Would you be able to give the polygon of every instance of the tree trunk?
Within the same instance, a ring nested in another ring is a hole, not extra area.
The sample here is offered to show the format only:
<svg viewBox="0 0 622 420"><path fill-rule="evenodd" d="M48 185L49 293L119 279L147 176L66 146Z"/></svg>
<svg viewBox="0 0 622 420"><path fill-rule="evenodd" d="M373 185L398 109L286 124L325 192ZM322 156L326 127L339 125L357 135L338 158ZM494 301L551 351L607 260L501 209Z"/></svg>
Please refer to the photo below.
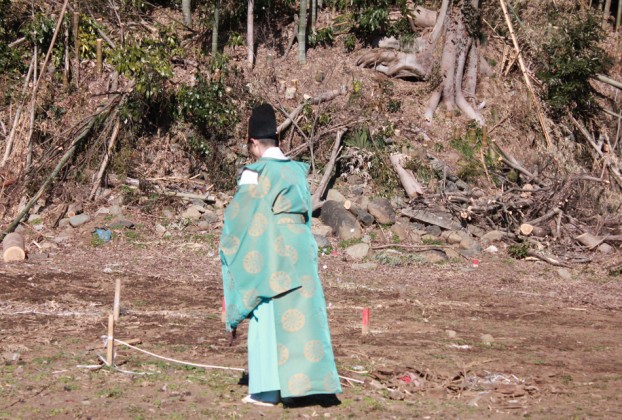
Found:
<svg viewBox="0 0 622 420"><path fill-rule="evenodd" d="M300 0L299 26L298 27L298 61L301 65L306 63L306 40L307 18L307 0Z"/></svg>
<svg viewBox="0 0 622 420"><path fill-rule="evenodd" d="M474 120L480 125L484 125L484 120L474 107L479 65L479 45L477 40L468 32L463 9L469 7L478 10L479 0L444 0L438 13L418 7L414 15L413 26L433 27L432 32L427 39L417 38L412 52L370 52L359 59L357 64L371 67L392 77L415 77L425 80L431 77L434 68L440 68L441 83L432 93L424 113L424 118L430 122L441 99L448 113L453 112L457 107L469 120ZM435 50L442 36L442 50L439 65L436 66Z"/></svg>
<svg viewBox="0 0 622 420"><path fill-rule="evenodd" d="M254 0L248 0L247 17L247 41L248 57L247 59L249 68L252 68L254 63Z"/></svg>
<svg viewBox="0 0 622 420"><path fill-rule="evenodd" d="M191 4L191 0L182 0L182 9L183 21L184 25L188 27L192 27L192 17Z"/></svg>
<svg viewBox="0 0 622 420"><path fill-rule="evenodd" d="M219 18L220 6L217 2L214 6L214 11L212 33L212 45L211 50L212 56L216 55L218 51L218 42L219 22Z"/></svg>

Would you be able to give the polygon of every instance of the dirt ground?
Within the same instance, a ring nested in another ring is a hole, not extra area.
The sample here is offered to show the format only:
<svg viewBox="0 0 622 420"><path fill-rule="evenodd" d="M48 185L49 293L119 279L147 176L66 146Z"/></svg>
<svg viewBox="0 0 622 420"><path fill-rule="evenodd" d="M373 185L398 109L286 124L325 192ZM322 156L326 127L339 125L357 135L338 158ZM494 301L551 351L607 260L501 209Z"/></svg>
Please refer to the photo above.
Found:
<svg viewBox="0 0 622 420"><path fill-rule="evenodd" d="M478 269L465 261L429 265L410 258L409 263L371 266L345 261L340 248L320 258L320 270L325 289L337 365L342 376L366 382L362 385L344 379L340 405L263 408L252 408L239 402L247 390L240 372L189 367L166 362L121 346L116 357L118 368L135 374L106 369L91 370L80 365L98 365L98 353L106 356L100 337L107 332L107 314L112 305L115 279L122 279L122 315L115 331L120 340L140 339L139 347L163 356L197 363L242 368L246 366L245 327L241 328L241 342L230 348L220 320L221 292L216 232L162 241L147 232L118 238L104 245L78 241L52 251L47 259L34 258L24 263L0 264L0 418L257 418L261 417L464 418L527 416L537 418L622 418L622 281L583 265L559 274L558 269L540 262L518 261L499 255L484 255ZM361 335L361 310L371 308L371 334Z"/></svg>

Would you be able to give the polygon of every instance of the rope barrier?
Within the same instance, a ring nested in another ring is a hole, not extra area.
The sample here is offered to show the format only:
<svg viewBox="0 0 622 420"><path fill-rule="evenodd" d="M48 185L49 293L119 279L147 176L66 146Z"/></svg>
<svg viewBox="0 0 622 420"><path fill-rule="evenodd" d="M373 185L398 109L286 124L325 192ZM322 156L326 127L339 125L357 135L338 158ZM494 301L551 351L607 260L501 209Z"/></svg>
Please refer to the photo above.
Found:
<svg viewBox="0 0 622 420"><path fill-rule="evenodd" d="M244 372L246 370L242 368L227 367L211 365L202 364L190 362L183 361L159 355L137 347L127 343L115 338L114 341L129 348L160 359L180 364L185 365L204 368L209 369L216 369L238 371ZM347 381L356 383L360 384L364 384L364 381L346 377L339 375L339 378ZM135 373L133 372L120 370L114 366L109 366L124 373ZM106 365L105 359L100 356L100 359L103 360ZM105 337L107 341L111 337L106 337Z"/></svg>

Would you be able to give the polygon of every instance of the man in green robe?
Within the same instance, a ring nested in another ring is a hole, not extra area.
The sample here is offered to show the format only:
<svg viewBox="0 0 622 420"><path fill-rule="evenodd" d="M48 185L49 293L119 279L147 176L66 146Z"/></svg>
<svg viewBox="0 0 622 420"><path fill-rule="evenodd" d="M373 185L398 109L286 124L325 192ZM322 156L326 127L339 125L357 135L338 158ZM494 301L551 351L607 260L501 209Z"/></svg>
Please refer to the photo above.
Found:
<svg viewBox="0 0 622 420"><path fill-rule="evenodd" d="M249 121L248 147L251 154L259 160L243 169L237 191L226 210L220 248L228 330L234 333L238 324L248 317L250 322L248 337L249 393L244 402L262 405L274 405L282 399L312 395L342 393L334 360L323 292L318 273L317 244L311 232L311 197L307 181L308 165L288 159L279 148L274 111L270 105L264 104L254 109Z"/></svg>

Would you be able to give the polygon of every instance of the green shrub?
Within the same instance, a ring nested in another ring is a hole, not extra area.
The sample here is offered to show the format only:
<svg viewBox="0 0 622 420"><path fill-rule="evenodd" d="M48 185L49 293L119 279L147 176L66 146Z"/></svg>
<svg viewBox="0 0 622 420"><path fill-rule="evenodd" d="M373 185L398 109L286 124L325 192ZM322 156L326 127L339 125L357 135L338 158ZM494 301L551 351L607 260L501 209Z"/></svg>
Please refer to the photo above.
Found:
<svg viewBox="0 0 622 420"><path fill-rule="evenodd" d="M598 109L594 97L596 93L589 80L599 73L606 73L611 66L611 59L599 45L604 38L604 32L602 28L602 19L595 15L590 14L584 17L560 18L550 39L544 44L542 58L538 75L545 83L546 89L545 98L555 114L560 116L569 111L578 116L590 116Z"/></svg>

